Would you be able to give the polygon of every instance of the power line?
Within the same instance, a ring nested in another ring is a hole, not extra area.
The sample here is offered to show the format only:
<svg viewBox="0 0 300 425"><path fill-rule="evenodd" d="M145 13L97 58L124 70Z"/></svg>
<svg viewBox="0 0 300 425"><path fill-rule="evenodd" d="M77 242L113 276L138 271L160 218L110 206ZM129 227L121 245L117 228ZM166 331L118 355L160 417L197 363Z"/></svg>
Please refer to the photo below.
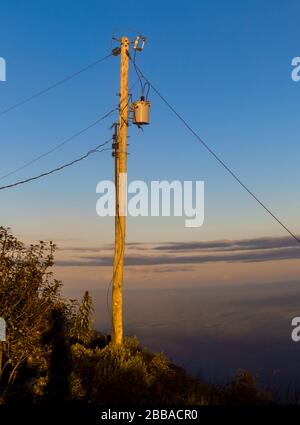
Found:
<svg viewBox="0 0 300 425"><path fill-rule="evenodd" d="M100 152L111 150L111 148L106 148L99 150L98 149L103 146L107 145L111 140L111 138L108 140L92 149L82 156L68 163L62 165L56 168L33 177L28 178L24 180L0 187L0 190L2 190L18 186L27 183L31 181L36 180L54 173L60 171L65 168L73 165L85 159L92 154L97 153L95 152L102 153Z"/></svg>
<svg viewBox="0 0 300 425"><path fill-rule="evenodd" d="M88 70L112 56L112 53L109 54L93 62L77 71L72 74L71 74L47 87L46 88L39 91L9 107L5 109L0 111L0 116L1 116L17 108L46 93L51 90L68 81L76 77L84 72Z"/></svg>
<svg viewBox="0 0 300 425"><path fill-rule="evenodd" d="M66 144L79 136L88 130L93 127L113 113L119 109L115 108L110 111L89 125L61 142L49 150L44 153L39 155L31 160L25 163L21 166L1 176L0 177L0 181L20 171L52 153ZM132 90L138 82L140 80L136 80L134 84L133 83L129 90Z"/></svg>
<svg viewBox="0 0 300 425"><path fill-rule="evenodd" d="M52 153L68 143L84 133L88 130L95 126L114 112L116 111L116 107L110 111L90 124L86 127L77 132L65 139L63 141L56 145L52 148L44 153L39 155L31 160L25 163L19 167L9 172L4 175L0 176L0 181L20 171Z"/></svg>
<svg viewBox="0 0 300 425"><path fill-rule="evenodd" d="M177 117L185 126L196 138L204 147L229 173L248 193L248 194L262 206L268 214L272 216L275 221L290 234L290 236L294 239L300 244L300 238L295 235L266 205L245 185L237 175L208 145L176 110L145 76L137 65L135 64L136 69L138 70L142 78L146 80L154 91L159 97Z"/></svg>

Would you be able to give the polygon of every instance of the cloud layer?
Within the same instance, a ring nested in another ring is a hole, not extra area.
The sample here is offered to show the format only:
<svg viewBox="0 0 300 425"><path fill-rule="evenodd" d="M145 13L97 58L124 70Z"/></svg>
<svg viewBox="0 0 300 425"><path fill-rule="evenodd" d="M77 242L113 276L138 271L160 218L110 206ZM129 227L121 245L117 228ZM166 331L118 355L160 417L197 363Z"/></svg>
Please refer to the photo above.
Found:
<svg viewBox="0 0 300 425"><path fill-rule="evenodd" d="M128 243L126 247L127 253L125 260L125 265L129 266L194 265L206 263L227 262L261 262L277 260L300 259L300 246L291 237L265 237L261 238L236 240L226 240L191 242L170 242L154 244L140 243ZM65 259L65 255L56 261L56 265L65 267L76 266L82 266L86 267L97 266L112 266L113 250L112 244L101 247L75 247L63 248L61 251L69 253Z"/></svg>

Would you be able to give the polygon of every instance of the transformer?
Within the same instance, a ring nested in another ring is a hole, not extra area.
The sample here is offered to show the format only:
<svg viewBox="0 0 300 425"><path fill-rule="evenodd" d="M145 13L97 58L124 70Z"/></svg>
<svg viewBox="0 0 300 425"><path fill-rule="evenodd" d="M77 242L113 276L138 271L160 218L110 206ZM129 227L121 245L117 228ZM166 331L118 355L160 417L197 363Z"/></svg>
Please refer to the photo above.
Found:
<svg viewBox="0 0 300 425"><path fill-rule="evenodd" d="M140 100L136 101L132 103L131 108L133 112L133 124L140 126L149 124L149 120L150 102L147 100L145 100L144 96L141 96Z"/></svg>

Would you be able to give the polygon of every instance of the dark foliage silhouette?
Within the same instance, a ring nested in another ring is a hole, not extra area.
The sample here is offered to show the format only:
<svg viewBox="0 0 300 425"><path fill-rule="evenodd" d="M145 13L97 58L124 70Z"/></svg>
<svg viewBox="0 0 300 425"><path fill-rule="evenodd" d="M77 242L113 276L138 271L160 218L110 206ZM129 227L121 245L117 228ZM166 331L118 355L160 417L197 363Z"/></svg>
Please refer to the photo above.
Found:
<svg viewBox="0 0 300 425"><path fill-rule="evenodd" d="M70 377L72 370L72 358L69 341L68 342L67 323L66 314L63 308L57 307L51 312L50 323L50 329L45 334L43 338L43 342L48 345L50 345L49 365L48 374L48 383L46 389L46 399L51 402L64 402L69 400L70 390Z"/></svg>

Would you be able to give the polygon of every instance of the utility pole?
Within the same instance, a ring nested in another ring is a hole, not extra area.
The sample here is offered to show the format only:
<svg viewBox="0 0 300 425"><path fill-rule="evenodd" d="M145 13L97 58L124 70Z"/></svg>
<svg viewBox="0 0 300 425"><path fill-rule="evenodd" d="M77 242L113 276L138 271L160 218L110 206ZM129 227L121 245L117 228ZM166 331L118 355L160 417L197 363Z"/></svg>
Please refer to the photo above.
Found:
<svg viewBox="0 0 300 425"><path fill-rule="evenodd" d="M128 38L123 36L121 39L120 58L120 91L119 116L118 125L115 129L114 141L115 147L114 153L115 159L115 192L116 198L115 203L116 207L115 220L115 250L113 268L112 306L112 341L114 345L121 345L123 340L123 276L125 243L126 219L125 206L126 208L126 180L124 180L127 170L127 135L129 102L128 95L128 79L129 57L129 51L130 43Z"/></svg>
<svg viewBox="0 0 300 425"><path fill-rule="evenodd" d="M115 345L121 345L123 341L123 279L125 244L126 224L127 206L127 134L129 110L128 76L130 53L129 55L130 43L128 38L124 36L119 40L122 46L113 50L113 54L117 55L120 54L120 90L119 115L118 124L115 124L115 130L113 138L113 155L115 159L115 249L113 267L112 308L112 343ZM140 127L149 123L149 114L150 102L144 96L144 87L143 85L141 98L130 105L133 116L132 123ZM140 52L143 50L146 38L140 35L136 37L133 45L133 49ZM141 83L141 76L139 76L140 81Z"/></svg>

